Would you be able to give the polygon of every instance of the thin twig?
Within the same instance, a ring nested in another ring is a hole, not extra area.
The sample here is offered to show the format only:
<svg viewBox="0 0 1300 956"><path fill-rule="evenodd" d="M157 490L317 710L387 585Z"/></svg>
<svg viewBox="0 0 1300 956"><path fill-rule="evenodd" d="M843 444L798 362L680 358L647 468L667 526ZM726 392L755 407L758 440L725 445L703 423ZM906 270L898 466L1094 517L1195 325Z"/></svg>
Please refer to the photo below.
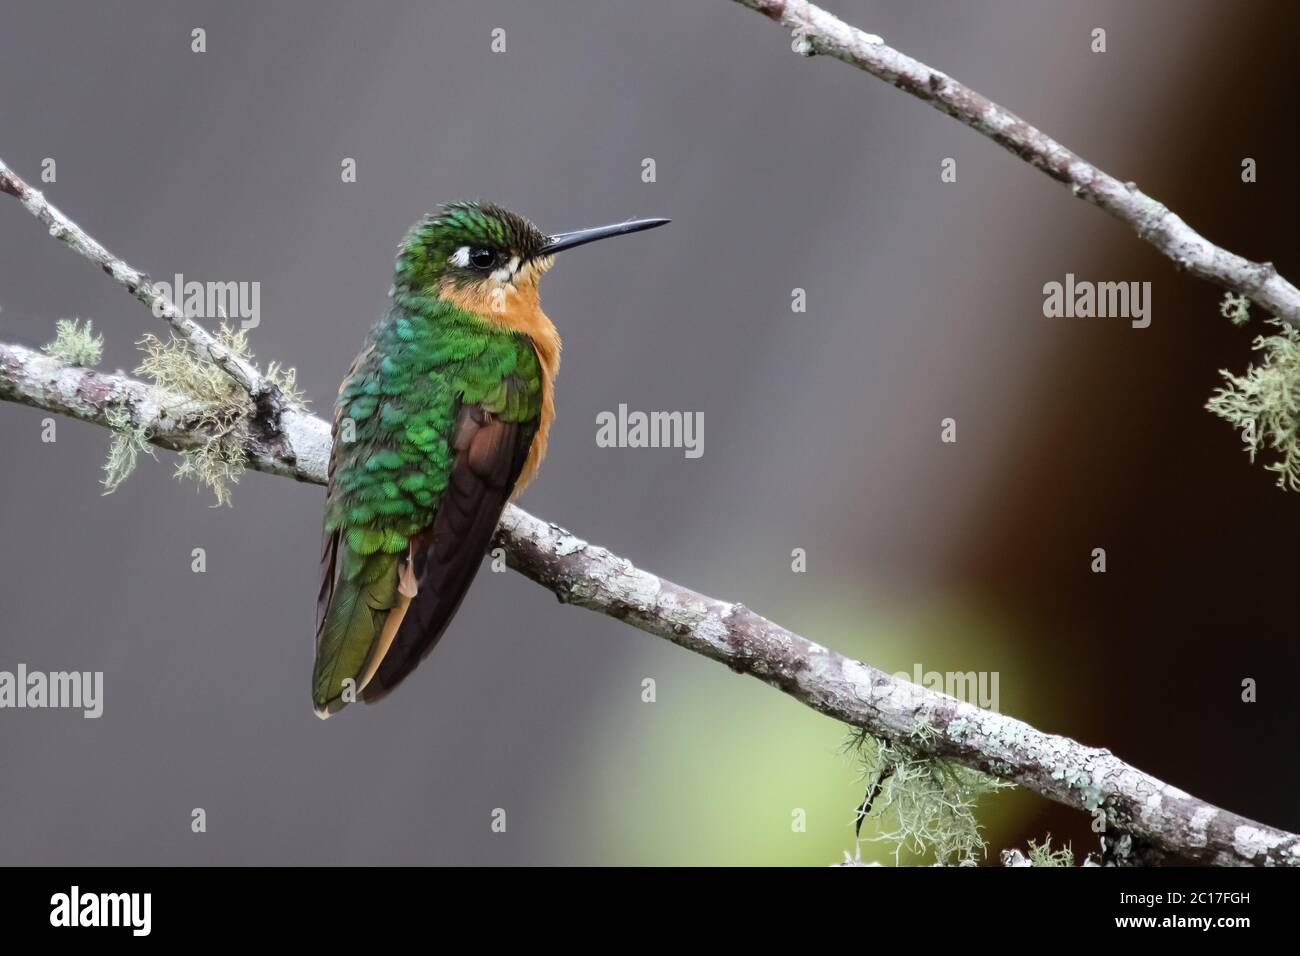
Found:
<svg viewBox="0 0 1300 956"><path fill-rule="evenodd" d="M880 37L859 30L806 0L733 0L788 27L803 55L824 54L854 66L911 94L976 130L1070 189L1075 196L1096 205L1129 226L1182 269L1247 297L1296 329L1300 329L1300 290L1280 275L1271 262L1255 263L1210 242L1164 205L1140 191L1134 182L1122 182L1090 163L1021 118L967 86L885 44Z"/></svg>
<svg viewBox="0 0 1300 956"><path fill-rule="evenodd" d="M240 385L259 406L269 405L278 413L281 402L279 389L261 374L254 364L227 348L197 322L185 314L168 295L158 289L147 274L137 270L112 253L48 201L40 191L31 187L0 160L0 191L16 197L28 211L48 227L49 234L98 266L159 317L166 321L179 336L189 342L200 356L212 361Z"/></svg>

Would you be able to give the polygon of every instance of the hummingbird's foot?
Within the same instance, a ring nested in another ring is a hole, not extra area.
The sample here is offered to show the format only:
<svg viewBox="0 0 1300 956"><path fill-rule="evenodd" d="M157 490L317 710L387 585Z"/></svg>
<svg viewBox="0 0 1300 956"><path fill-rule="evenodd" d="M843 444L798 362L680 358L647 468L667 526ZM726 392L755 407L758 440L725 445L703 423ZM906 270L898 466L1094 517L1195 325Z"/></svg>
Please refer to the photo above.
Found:
<svg viewBox="0 0 1300 956"><path fill-rule="evenodd" d="M413 547L408 547L408 557L403 561L399 576L398 593L408 601L414 598L418 593L418 583L413 568Z"/></svg>

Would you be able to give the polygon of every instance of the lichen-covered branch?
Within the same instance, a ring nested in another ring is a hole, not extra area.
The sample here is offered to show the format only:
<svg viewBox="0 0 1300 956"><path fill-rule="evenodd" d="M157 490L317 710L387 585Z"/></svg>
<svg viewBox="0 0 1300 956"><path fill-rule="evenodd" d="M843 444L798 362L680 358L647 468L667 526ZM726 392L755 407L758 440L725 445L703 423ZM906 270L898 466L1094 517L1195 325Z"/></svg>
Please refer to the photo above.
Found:
<svg viewBox="0 0 1300 956"><path fill-rule="evenodd" d="M1209 242L1166 206L1140 191L1134 183L1119 181L1003 107L943 73L885 44L881 38L861 31L806 0L734 0L777 21L792 31L796 49L805 55L825 54L858 68L913 95L971 127L1070 189L1075 196L1094 204L1133 228L1139 237L1154 245L1180 268L1247 297L1293 327L1300 329L1300 289L1280 275L1271 262L1255 263Z"/></svg>
<svg viewBox="0 0 1300 956"><path fill-rule="evenodd" d="M104 373L90 368L68 365L53 357L17 344L0 343L0 398L115 429L127 427L141 431L152 444L173 451L188 451L201 447L209 435L204 425L203 405L189 397L155 388L150 384L119 373ZM303 481L324 484L331 445L330 429L324 421L291 404L284 408L274 432L265 427L258 416L249 416L245 448L250 468Z"/></svg>
<svg viewBox="0 0 1300 956"><path fill-rule="evenodd" d="M1069 806L1103 815L1117 857L1152 862L1174 857L1205 864L1300 865L1300 836L1256 823L1203 802L1125 763L1106 750L1087 747L1067 738L1044 733L1014 718L986 711L846 657L802 637L744 607L705 596L640 569L606 549L579 540L565 530L514 509L503 516L499 538L511 566L555 592L561 600L606 614L761 680L822 713L885 739L908 742L917 751L948 758L1019 784Z"/></svg>
<svg viewBox="0 0 1300 956"><path fill-rule="evenodd" d="M507 563L566 602L610 616L765 682L815 710L881 738L904 742L917 752L948 758L1022 785L1068 806L1105 816L1109 858L1118 862L1155 862L1176 859L1208 864L1300 865L1300 836L1265 826L1207 804L1131 766L1109 752L1039 731L1014 718L983 710L846 657L794 633L739 604L717 600L637 568L630 561L509 505L494 542L506 551ZM113 428L113 410L127 410L130 424L147 429L148 440L167 449L184 450L199 445L205 436L189 424L203 418L192 401L131 378L68 365L22 346L0 344L0 398ZM247 453L249 468L323 485L331 442L326 422L291 406L283 416L284 439L270 439L250 420Z"/></svg>

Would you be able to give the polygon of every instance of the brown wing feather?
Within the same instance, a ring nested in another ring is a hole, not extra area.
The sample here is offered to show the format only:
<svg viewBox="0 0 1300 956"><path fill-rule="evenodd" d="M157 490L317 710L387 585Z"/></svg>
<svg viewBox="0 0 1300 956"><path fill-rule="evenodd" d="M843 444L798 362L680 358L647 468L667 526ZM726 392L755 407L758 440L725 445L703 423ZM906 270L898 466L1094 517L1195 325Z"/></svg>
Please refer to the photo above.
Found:
<svg viewBox="0 0 1300 956"><path fill-rule="evenodd" d="M511 494L537 430L537 421L522 423L504 422L475 404L461 406L453 447L455 455L448 485L439 501L433 524L414 556L414 571L419 585L387 654L360 696L369 703L381 699L402 681L432 649L452 619L480 567L502 511Z"/></svg>
<svg viewBox="0 0 1300 956"><path fill-rule="evenodd" d="M318 642L333 597L337 575L337 557L340 538L339 532L325 533L320 570L321 582L318 596L316 633Z"/></svg>

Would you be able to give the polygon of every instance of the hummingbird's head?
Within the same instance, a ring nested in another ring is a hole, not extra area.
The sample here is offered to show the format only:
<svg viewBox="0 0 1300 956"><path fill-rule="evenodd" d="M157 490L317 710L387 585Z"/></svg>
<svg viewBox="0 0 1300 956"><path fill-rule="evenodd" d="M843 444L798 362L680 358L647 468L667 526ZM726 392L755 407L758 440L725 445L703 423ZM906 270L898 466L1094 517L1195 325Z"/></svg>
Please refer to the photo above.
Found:
<svg viewBox="0 0 1300 956"><path fill-rule="evenodd" d="M506 284L516 277L527 263L536 262L544 268L551 264L538 258L547 238L527 219L498 206L473 202L450 203L426 216L409 231L400 246L396 266L397 283L418 292L436 292L439 286L449 283L457 287Z"/></svg>
<svg viewBox="0 0 1300 956"><path fill-rule="evenodd" d="M400 246L396 263L395 288L400 291L443 297L468 310L509 322L512 314L538 310L538 286L541 276L553 265L555 253L602 238L643 230L667 223L667 219L641 220L553 235L546 235L527 219L497 205L474 202L454 202L426 216L410 230Z"/></svg>

